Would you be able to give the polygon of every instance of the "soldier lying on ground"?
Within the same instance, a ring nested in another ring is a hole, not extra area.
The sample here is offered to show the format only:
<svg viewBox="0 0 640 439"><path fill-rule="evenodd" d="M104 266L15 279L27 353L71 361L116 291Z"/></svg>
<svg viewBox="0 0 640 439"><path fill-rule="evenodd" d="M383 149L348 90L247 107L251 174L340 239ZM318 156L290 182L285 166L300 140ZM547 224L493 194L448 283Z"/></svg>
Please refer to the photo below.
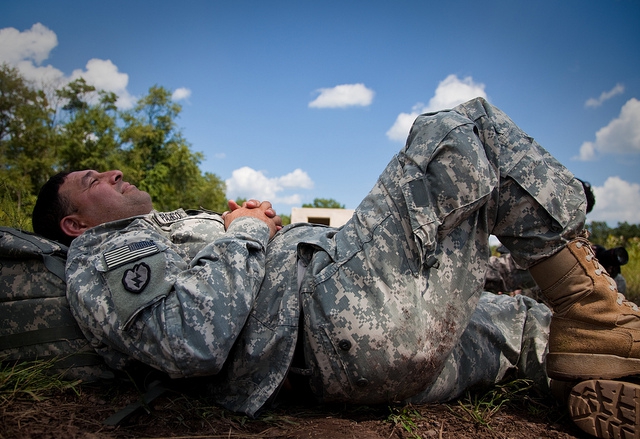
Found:
<svg viewBox="0 0 640 439"><path fill-rule="evenodd" d="M277 394L288 374L320 401L372 404L406 400L421 402L450 400L470 386L497 382L511 369L545 387L548 377L563 380L598 380L597 385L640 372L640 311L616 292L615 283L600 267L584 234L585 192L572 174L499 110L478 98L450 110L417 117L405 147L393 158L347 224L339 229L307 224L282 225L268 201L251 200L240 206L231 201L225 214L179 210L167 213L153 211L150 196L124 181L121 172L79 171L58 175L42 188L33 216L34 229L42 235L71 243L67 264L68 298L75 316L92 345L113 367L122 368L135 359L176 377L209 376L214 396L226 408L254 415ZM520 266L528 268L555 311L528 298L482 294L491 233L497 236Z"/></svg>

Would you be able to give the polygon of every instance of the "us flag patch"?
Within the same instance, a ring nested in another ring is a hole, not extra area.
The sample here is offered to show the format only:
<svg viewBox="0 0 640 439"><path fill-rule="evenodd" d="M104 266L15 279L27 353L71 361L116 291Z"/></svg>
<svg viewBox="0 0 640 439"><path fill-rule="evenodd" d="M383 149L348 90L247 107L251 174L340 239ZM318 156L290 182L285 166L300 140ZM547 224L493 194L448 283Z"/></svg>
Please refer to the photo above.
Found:
<svg viewBox="0 0 640 439"><path fill-rule="evenodd" d="M108 251L103 254L108 270L112 269L136 260L159 252L157 245L152 241L142 241L134 243Z"/></svg>

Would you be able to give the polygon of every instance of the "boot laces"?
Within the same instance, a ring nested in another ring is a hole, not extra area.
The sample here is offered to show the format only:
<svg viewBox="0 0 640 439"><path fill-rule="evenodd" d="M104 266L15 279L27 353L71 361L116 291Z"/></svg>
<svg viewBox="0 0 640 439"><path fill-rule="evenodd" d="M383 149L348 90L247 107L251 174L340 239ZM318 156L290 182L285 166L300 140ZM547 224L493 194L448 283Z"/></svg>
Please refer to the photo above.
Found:
<svg viewBox="0 0 640 439"><path fill-rule="evenodd" d="M617 293L618 295L617 300L617 304L620 305L625 305L629 307L634 311L640 311L640 308L633 302L628 301L622 293Z"/></svg>
<svg viewBox="0 0 640 439"><path fill-rule="evenodd" d="M587 254L585 258L587 262L593 262L595 270L595 274L599 276L602 275L606 278L609 283L609 290L617 292L617 298L616 303L620 306L625 305L631 308L635 311L640 311L640 308L633 302L628 301L625 296L621 293L617 291L617 285L615 281L608 273L599 263L593 252L591 245L585 244L581 242L577 242L575 247L580 248L584 247Z"/></svg>

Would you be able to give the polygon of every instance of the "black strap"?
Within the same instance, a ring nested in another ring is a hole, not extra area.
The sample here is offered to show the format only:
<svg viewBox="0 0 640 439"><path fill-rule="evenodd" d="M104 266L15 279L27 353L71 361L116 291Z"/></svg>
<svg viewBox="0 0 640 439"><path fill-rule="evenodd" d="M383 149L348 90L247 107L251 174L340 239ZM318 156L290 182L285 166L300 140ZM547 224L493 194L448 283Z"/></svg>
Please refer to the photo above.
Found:
<svg viewBox="0 0 640 439"><path fill-rule="evenodd" d="M69 325L67 326L45 328L21 333L9 334L0 336L0 351L39 344L78 338L86 339L79 327L76 325Z"/></svg>
<svg viewBox="0 0 640 439"><path fill-rule="evenodd" d="M45 266L48 270L59 278L64 282L66 282L65 269L65 262L58 258L50 254L43 254L43 261Z"/></svg>
<svg viewBox="0 0 640 439"><path fill-rule="evenodd" d="M98 354L94 352L81 352L69 355L45 358L41 358L44 360L54 358L56 368L61 369L67 369L73 367L79 367L101 365L105 364L103 358Z"/></svg>
<svg viewBox="0 0 640 439"><path fill-rule="evenodd" d="M155 399L167 391L167 389L162 386L160 381L154 381L150 386L149 390L141 397L141 399L127 406L102 422L106 425L113 426L119 425L130 416L140 409L143 408L149 412L148 405Z"/></svg>

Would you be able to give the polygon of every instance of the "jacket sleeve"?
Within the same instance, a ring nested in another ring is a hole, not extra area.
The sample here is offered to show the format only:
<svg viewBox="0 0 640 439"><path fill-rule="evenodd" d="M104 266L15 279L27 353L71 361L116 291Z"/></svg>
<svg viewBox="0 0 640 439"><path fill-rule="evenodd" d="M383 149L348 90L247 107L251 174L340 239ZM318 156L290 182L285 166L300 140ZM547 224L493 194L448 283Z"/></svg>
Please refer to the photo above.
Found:
<svg viewBox="0 0 640 439"><path fill-rule="evenodd" d="M203 247L190 262L158 232L148 227L128 227L123 232L105 230L87 233L74 241L67 265L67 297L78 322L96 350L103 355L112 366L121 366L124 358L135 359L177 377L215 374L219 372L245 323L264 277L265 252L270 230L261 220L244 217L234 221L225 234Z"/></svg>

